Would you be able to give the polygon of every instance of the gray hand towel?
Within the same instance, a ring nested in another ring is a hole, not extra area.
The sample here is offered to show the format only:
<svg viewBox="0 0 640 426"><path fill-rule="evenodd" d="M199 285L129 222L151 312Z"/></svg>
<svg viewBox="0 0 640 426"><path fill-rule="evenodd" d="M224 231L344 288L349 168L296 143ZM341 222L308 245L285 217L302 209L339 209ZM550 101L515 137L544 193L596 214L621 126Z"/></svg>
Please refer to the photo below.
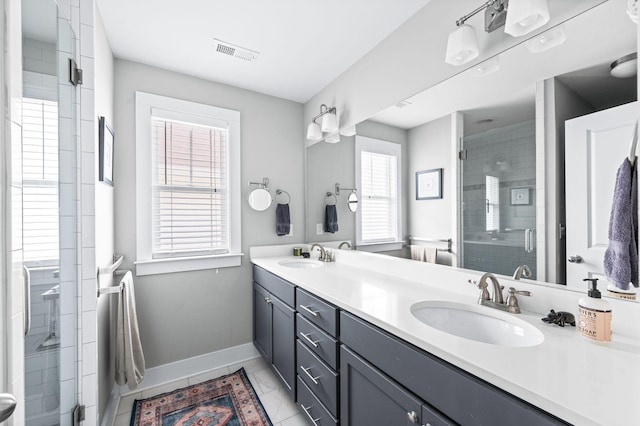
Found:
<svg viewBox="0 0 640 426"><path fill-rule="evenodd" d="M617 173L608 234L609 238L609 245L605 253L604 260L605 275L620 289L628 290L630 281L636 288L638 284L638 243L637 228L638 224L637 217L638 213L637 196L637 172L626 158L619 168Z"/></svg>
<svg viewBox="0 0 640 426"><path fill-rule="evenodd" d="M277 236L282 236L290 234L290 212L288 204L277 204L276 211L276 232Z"/></svg>
<svg viewBox="0 0 640 426"><path fill-rule="evenodd" d="M339 228L338 225L337 210L336 205L326 205L325 212L325 216L324 231L326 232L333 233L337 232Z"/></svg>

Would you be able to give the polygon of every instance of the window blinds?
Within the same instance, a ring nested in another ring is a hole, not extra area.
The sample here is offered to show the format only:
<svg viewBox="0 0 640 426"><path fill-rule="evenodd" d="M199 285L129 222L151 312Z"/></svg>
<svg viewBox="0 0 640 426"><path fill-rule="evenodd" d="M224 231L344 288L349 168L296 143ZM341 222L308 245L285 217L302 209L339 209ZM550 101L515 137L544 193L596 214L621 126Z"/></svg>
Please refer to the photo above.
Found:
<svg viewBox="0 0 640 426"><path fill-rule="evenodd" d="M152 117L153 162L152 225L152 254L154 258L181 257L193 255L222 254L229 252L228 129L200 125L157 117Z"/></svg>
<svg viewBox="0 0 640 426"><path fill-rule="evenodd" d="M362 189L361 226L361 238L363 242L372 242L395 241L397 232L397 157L393 155L366 151L361 151L361 185Z"/></svg>
<svg viewBox="0 0 640 426"><path fill-rule="evenodd" d="M59 249L59 213L58 190L58 111L57 102L27 98L23 98L23 129L23 153L23 254L25 262L35 262L39 264L57 264Z"/></svg>

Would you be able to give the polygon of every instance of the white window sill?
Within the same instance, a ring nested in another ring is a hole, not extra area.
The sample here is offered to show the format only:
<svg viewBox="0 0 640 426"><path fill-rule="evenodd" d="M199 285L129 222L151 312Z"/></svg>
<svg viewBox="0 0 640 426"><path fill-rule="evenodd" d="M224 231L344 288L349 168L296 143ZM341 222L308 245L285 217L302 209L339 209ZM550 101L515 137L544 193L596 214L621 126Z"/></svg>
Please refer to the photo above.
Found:
<svg viewBox="0 0 640 426"><path fill-rule="evenodd" d="M133 262L136 268L136 276L140 276L192 271L240 266L243 253L236 253L234 254L175 258L146 260Z"/></svg>
<svg viewBox="0 0 640 426"><path fill-rule="evenodd" d="M390 242L368 243L356 244L356 249L359 250L369 252L380 252L397 250L401 250L405 241L394 241Z"/></svg>

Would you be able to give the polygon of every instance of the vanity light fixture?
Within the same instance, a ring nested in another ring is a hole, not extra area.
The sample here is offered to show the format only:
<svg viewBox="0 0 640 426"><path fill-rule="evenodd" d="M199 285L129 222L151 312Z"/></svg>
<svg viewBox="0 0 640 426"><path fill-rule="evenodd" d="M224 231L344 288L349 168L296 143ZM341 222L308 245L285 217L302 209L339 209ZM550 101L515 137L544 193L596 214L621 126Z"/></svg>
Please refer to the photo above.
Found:
<svg viewBox="0 0 640 426"><path fill-rule="evenodd" d="M627 78L632 77L637 75L637 51L628 55L622 57L613 62L610 66L611 68L610 72L613 77L620 78Z"/></svg>
<svg viewBox="0 0 640 426"><path fill-rule="evenodd" d="M445 62L454 65L461 65L471 61L480 55L475 28L464 23L471 17L484 10L485 14L485 31L491 32L504 25L506 33L516 37L525 35L541 27L549 22L550 17L547 0L489 0L471 12L463 16L456 21L457 28L449 34L445 58Z"/></svg>
<svg viewBox="0 0 640 426"><path fill-rule="evenodd" d="M330 143L336 143L340 142L340 135L339 133L335 133L333 134L332 134L325 139L325 142Z"/></svg>
<svg viewBox="0 0 640 426"><path fill-rule="evenodd" d="M531 53L539 53L551 49L560 45L566 41L567 37L564 24L561 24L546 31L526 41L525 45Z"/></svg>
<svg viewBox="0 0 640 426"><path fill-rule="evenodd" d="M494 56L476 65L472 69L473 74L479 76L485 76L493 73L499 71L500 68L498 56Z"/></svg>
<svg viewBox="0 0 640 426"><path fill-rule="evenodd" d="M505 33L509 34L515 37L523 36L545 25L550 19L548 5L546 0L509 0L507 15L505 25Z"/></svg>
<svg viewBox="0 0 640 426"><path fill-rule="evenodd" d="M356 135L356 129L355 125L353 125L344 128L340 130L340 135L347 137L353 136Z"/></svg>
<svg viewBox="0 0 640 426"><path fill-rule="evenodd" d="M338 127L337 112L335 107L328 107L323 103L320 108L320 113L313 118L307 129L307 139L315 141L321 140L323 136L323 133L333 133L338 131ZM318 119L322 119L320 123L317 122Z"/></svg>

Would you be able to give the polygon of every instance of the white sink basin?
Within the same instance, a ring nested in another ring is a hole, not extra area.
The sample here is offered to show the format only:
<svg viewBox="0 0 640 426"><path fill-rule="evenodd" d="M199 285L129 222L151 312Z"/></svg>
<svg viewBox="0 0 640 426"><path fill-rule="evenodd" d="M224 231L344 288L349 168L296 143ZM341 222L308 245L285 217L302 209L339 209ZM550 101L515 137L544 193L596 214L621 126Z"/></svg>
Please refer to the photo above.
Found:
<svg viewBox="0 0 640 426"><path fill-rule="evenodd" d="M426 301L417 303L411 306L411 313L420 321L429 326L449 334L468 339L489 344L514 347L526 347L535 346L543 342L545 336L536 327L510 314L487 307L478 305L472 305L443 301Z"/></svg>
<svg viewBox="0 0 640 426"><path fill-rule="evenodd" d="M294 259L292 260L285 260L278 262L279 265L292 268L302 268L300 269L316 268L320 267L324 265L324 263L316 260L306 259Z"/></svg>

